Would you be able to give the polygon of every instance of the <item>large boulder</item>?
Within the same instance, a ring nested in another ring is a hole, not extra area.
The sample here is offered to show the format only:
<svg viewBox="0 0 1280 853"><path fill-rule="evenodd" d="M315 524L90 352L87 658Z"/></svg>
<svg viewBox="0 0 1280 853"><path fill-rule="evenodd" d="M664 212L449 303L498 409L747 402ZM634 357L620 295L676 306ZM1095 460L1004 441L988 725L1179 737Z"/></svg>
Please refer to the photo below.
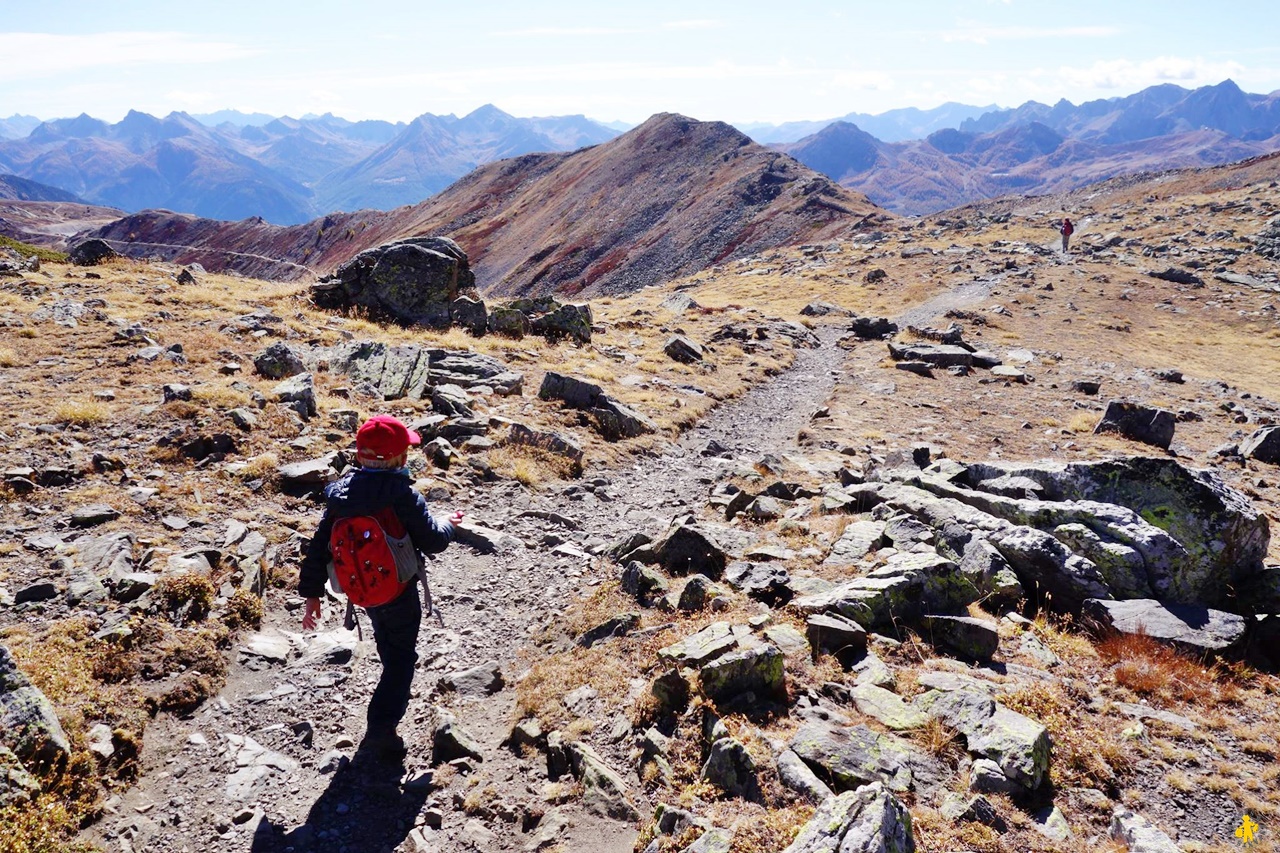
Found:
<svg viewBox="0 0 1280 853"><path fill-rule="evenodd" d="M1142 634L1195 654L1223 654L1238 649L1246 634L1246 620L1238 615L1197 605L1173 604L1147 599L1116 601L1090 599L1084 603L1083 615L1102 628L1124 634Z"/></svg>
<svg viewBox="0 0 1280 853"><path fill-rule="evenodd" d="M930 642L941 646L966 657L977 660L990 660L998 649L999 636L995 626L989 622L971 617L932 615L925 615L922 620L922 625Z"/></svg>
<svg viewBox="0 0 1280 853"><path fill-rule="evenodd" d="M71 263L78 266L94 266L106 261L120 256L105 240L98 238L91 238L72 246L67 256Z"/></svg>
<svg viewBox="0 0 1280 853"><path fill-rule="evenodd" d="M550 296L516 299L500 307L495 307L491 313L489 327L491 331L515 337L530 333L539 335L551 341L570 338L579 343L586 343L591 340L593 319L589 305L562 303Z"/></svg>
<svg viewBox="0 0 1280 853"><path fill-rule="evenodd" d="M724 549L710 532L688 521L678 523L661 538L650 546L656 562L668 573L674 575L701 574L713 579L721 579L727 563L727 556Z"/></svg>
<svg viewBox="0 0 1280 853"><path fill-rule="evenodd" d="M428 348L416 345L388 345L383 343L365 341L345 344L316 352L316 358L326 360L330 371L347 374L362 391L383 400L422 399L430 396L433 385L450 384L465 388L485 386L502 396L521 394L523 377L497 358L469 351Z"/></svg>
<svg viewBox="0 0 1280 853"><path fill-rule="evenodd" d="M7 648L0 644L0 745L11 751L26 766L40 765L54 767L64 766L70 755L70 744L51 703L20 669Z"/></svg>
<svg viewBox="0 0 1280 853"><path fill-rule="evenodd" d="M465 252L452 240L441 237L415 237L387 244L363 251L312 287L312 298L319 307L338 309L354 306L364 307L376 316L382 316L403 323L442 328L450 325L453 304L461 290L474 288L475 282Z"/></svg>
<svg viewBox="0 0 1280 853"><path fill-rule="evenodd" d="M1132 440L1162 448L1167 450L1172 442L1177 418L1172 412L1128 401L1112 400L1108 405L1101 420L1094 429L1095 434L1116 433Z"/></svg>
<svg viewBox="0 0 1280 853"><path fill-rule="evenodd" d="M907 809L883 784L876 782L825 800L784 853L913 853L915 848L910 815Z"/></svg>
<svg viewBox="0 0 1280 853"><path fill-rule="evenodd" d="M1043 519L1050 531L1063 523L1076 521L1140 552L1152 594L1137 596L1212 606L1226 601L1231 590L1246 587L1262 570L1270 539L1269 520L1245 495L1228 486L1214 472L1190 469L1169 458L1132 457L1094 462L1048 463L1020 466L970 465L969 476L977 482L1005 473L1026 477L1042 486L1041 502L1012 511L1033 524ZM1052 513L1050 503L1088 502L1075 519L1072 506L1063 507L1067 514ZM1128 514L1106 509L1101 504L1124 509ZM1094 598L1124 597L1115 593Z"/></svg>
<svg viewBox="0 0 1280 853"><path fill-rule="evenodd" d="M0 744L0 810L24 804L35 798L42 791L39 783L26 769L10 749Z"/></svg>
<svg viewBox="0 0 1280 853"><path fill-rule="evenodd" d="M752 799L759 797L759 787L755 764L745 746L740 742L731 737L723 737L713 743L701 771L700 778L713 784L731 796Z"/></svg>

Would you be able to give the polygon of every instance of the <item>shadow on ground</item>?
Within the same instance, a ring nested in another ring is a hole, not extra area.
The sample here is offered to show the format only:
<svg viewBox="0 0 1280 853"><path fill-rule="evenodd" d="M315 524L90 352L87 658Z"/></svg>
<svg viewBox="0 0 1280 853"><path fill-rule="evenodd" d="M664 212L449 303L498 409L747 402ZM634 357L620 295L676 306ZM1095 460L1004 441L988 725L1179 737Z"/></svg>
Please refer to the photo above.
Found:
<svg viewBox="0 0 1280 853"><path fill-rule="evenodd" d="M430 773L410 779L401 785L404 767L401 763L366 760L358 754L355 761L343 764L335 773L329 785L312 806L305 822L292 830L273 822L270 817L263 817L255 830L251 853L318 853L341 850L345 853L386 853L393 850L407 838L430 790Z"/></svg>

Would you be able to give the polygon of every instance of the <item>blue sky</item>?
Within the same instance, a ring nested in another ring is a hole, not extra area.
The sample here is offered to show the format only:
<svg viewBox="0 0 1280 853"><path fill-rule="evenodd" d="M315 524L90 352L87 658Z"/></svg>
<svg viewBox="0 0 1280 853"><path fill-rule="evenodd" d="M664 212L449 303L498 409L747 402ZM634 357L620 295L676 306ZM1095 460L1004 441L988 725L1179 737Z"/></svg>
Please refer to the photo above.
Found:
<svg viewBox="0 0 1280 853"><path fill-rule="evenodd" d="M815 119L908 106L933 107L945 101L1011 106L1030 100L1113 98L1164 81L1191 87L1233 78L1248 92L1280 90L1280 10L1274 0L1239 0L1229 3L1182 2L981 0L870 2L659 0L623 6L607 2L379 1L216 0L209 3L47 0L0 0L0 117L20 112L46 118L87 113L115 121L131 108L158 114L235 109L294 115L331 111L346 118L407 120L425 112L462 114L490 102L515 115L586 114L596 119L638 122L661 110L736 122Z"/></svg>

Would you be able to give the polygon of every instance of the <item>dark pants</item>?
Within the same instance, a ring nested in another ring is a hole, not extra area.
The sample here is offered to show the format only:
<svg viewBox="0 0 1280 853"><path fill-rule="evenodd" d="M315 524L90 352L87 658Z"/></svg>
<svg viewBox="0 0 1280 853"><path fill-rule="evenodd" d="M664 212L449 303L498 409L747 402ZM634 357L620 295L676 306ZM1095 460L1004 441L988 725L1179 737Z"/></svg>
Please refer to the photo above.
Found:
<svg viewBox="0 0 1280 853"><path fill-rule="evenodd" d="M379 737L392 735L407 710L417 659L416 647L422 616L422 608L419 585L415 579L399 597L384 605L366 609L372 625L376 646L383 669L381 677L369 703L367 716L369 736Z"/></svg>

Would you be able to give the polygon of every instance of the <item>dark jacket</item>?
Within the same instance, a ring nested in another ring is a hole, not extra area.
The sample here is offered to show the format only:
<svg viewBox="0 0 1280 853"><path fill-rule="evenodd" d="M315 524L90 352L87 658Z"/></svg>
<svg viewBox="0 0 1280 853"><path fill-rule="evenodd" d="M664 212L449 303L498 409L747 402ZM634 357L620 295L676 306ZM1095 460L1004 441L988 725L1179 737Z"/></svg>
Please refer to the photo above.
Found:
<svg viewBox="0 0 1280 853"><path fill-rule="evenodd" d="M346 517L372 515L386 507L391 507L403 524L415 547L423 554L433 554L444 550L453 539L454 529L448 521L439 521L432 516L423 497L412 490L409 478L402 469L385 470L358 468L325 488L326 508L317 531L309 543L301 569L298 590L300 595L307 598L322 598L327 580L330 557L329 541L334 521Z"/></svg>

